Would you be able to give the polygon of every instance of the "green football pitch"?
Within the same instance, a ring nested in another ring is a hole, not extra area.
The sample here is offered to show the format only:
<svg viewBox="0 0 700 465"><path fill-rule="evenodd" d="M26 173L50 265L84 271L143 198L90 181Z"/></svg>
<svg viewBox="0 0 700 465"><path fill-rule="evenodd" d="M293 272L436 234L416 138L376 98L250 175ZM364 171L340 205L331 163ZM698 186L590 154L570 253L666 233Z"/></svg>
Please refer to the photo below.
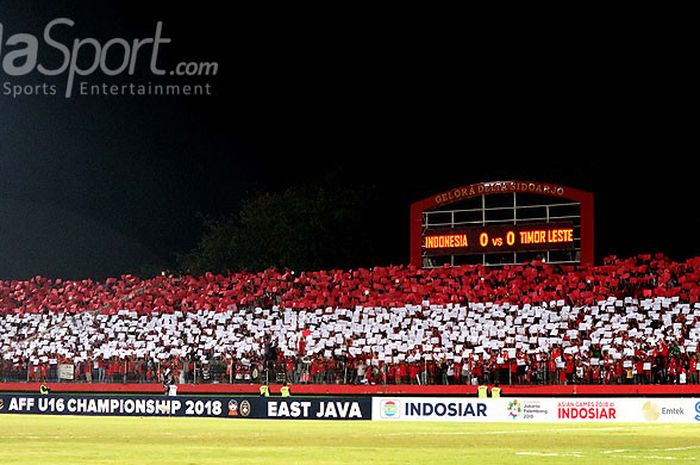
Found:
<svg viewBox="0 0 700 465"><path fill-rule="evenodd" d="M193 419L187 418L74 417L2 415L0 419L0 464L162 464L166 465L223 464L427 464L435 465L461 464L607 464L700 463L700 425L644 424L540 424L416 422L409 423L328 421Z"/></svg>

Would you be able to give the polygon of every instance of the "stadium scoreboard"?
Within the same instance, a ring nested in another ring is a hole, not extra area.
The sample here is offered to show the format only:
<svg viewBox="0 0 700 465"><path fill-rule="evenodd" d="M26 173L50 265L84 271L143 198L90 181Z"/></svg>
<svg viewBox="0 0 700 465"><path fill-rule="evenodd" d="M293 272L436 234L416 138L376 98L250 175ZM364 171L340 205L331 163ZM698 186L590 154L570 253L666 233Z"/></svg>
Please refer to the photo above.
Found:
<svg viewBox="0 0 700 465"><path fill-rule="evenodd" d="M410 213L410 240L411 264L416 267L430 268L479 264L491 266L518 265L540 260L549 264L594 265L594 215L593 194L564 185L546 182L515 180L481 182L457 187L426 197L411 204Z"/></svg>
<svg viewBox="0 0 700 465"><path fill-rule="evenodd" d="M438 228L425 231L423 238L423 248L427 256L434 256L458 254L462 255L499 252L518 252L548 250L565 250L575 248L574 227L569 223L542 223L540 224L530 224L468 227L460 228Z"/></svg>

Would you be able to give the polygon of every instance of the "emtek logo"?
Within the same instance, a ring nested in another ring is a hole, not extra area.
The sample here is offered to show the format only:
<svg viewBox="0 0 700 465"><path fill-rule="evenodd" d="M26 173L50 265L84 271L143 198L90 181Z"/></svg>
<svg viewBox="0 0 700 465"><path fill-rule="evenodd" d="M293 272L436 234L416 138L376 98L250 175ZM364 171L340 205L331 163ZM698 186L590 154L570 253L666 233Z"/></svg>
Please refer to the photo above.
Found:
<svg viewBox="0 0 700 465"><path fill-rule="evenodd" d="M650 421L656 421L661 415L661 410L657 404L651 401L648 401L643 404L642 411L645 420Z"/></svg>
<svg viewBox="0 0 700 465"><path fill-rule="evenodd" d="M398 418L400 415L400 405L399 401L391 400L382 401L381 410L381 416L384 418Z"/></svg>

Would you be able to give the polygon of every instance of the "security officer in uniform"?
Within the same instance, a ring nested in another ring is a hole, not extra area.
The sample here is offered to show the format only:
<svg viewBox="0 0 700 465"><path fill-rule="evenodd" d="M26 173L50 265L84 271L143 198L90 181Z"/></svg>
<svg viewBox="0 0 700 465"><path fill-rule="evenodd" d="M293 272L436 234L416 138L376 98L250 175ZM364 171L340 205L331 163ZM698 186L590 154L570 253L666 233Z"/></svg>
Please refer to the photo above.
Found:
<svg viewBox="0 0 700 465"><path fill-rule="evenodd" d="M501 389L499 385L499 383L496 383L494 387L491 390L491 397L494 398L500 398L501 396Z"/></svg>
<svg viewBox="0 0 700 465"><path fill-rule="evenodd" d="M48 395L50 392L50 390L48 386L42 383L39 389L39 393L42 395Z"/></svg>
<svg viewBox="0 0 700 465"><path fill-rule="evenodd" d="M269 387L268 385L264 384L262 385L261 385L259 389L260 397L268 397L270 396Z"/></svg>
<svg viewBox="0 0 700 465"><path fill-rule="evenodd" d="M483 398L487 398L488 396L488 386L484 385L480 385L477 389L478 394L478 398L482 399Z"/></svg>
<svg viewBox="0 0 700 465"><path fill-rule="evenodd" d="M283 385L281 388L281 395L283 398L286 397L290 397L291 395L290 389L286 382L285 381Z"/></svg>

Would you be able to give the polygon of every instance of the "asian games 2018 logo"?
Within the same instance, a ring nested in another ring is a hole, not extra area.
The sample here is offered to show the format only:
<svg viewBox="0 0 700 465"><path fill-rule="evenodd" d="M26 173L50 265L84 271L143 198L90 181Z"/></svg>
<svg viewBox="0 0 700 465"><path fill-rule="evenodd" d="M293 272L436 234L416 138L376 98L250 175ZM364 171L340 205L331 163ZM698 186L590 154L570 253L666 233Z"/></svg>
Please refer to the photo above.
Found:
<svg viewBox="0 0 700 465"><path fill-rule="evenodd" d="M509 401L507 405L507 411L509 416L513 419L515 419L522 415L522 406L520 402L514 399L514 400Z"/></svg>

